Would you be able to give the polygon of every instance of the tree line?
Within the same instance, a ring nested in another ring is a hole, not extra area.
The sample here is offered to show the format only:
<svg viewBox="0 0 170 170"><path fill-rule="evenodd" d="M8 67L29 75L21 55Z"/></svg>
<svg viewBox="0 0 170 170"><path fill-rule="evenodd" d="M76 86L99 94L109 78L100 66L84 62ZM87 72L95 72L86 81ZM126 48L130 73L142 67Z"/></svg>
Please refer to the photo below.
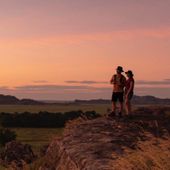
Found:
<svg viewBox="0 0 170 170"><path fill-rule="evenodd" d="M94 111L90 111L84 112L80 111L73 111L62 113L53 113L47 112L31 113L27 112L21 113L0 113L0 122L1 126L6 127L33 127L38 128L42 127L51 128L59 128L64 127L66 122L70 120L72 120L81 116L86 117L90 119L95 118L100 116L99 114Z"/></svg>

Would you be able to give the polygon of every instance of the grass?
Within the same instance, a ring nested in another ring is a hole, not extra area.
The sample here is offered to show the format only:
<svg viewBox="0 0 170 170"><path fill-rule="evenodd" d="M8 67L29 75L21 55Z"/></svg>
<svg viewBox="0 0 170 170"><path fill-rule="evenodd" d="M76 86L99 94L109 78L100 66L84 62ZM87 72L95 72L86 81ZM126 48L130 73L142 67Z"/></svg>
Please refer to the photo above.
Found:
<svg viewBox="0 0 170 170"><path fill-rule="evenodd" d="M54 113L55 112L65 112L75 110L89 111L93 110L97 112L98 113L102 114L106 113L107 108L111 108L111 104L64 104L56 105L58 104L54 105L1 105L0 108L0 112L4 112L13 113L17 112L19 113L24 112L37 113L41 111L46 111ZM11 128L16 132L17 136L17 140L21 141L21 142L29 144L33 146L33 149L37 151L40 147L48 143L54 136L63 134L62 133L63 129L51 128ZM135 105L134 108L135 109L139 106ZM147 106L150 107L152 106ZM170 114L170 113L166 113L169 114Z"/></svg>
<svg viewBox="0 0 170 170"><path fill-rule="evenodd" d="M1 166L0 165L0 170L7 170L5 167Z"/></svg>
<svg viewBox="0 0 170 170"><path fill-rule="evenodd" d="M59 105L1 105L0 108L0 112L13 113L17 112L20 113L24 112L37 113L41 111L46 111L54 113L55 112L64 112L76 110L89 111L94 110L98 113L106 113L107 108L111 107L110 106L109 104L99 104L95 105L91 104L92 105L82 104L63 104ZM29 144L31 145L34 151L34 152L38 152L42 146L48 144L54 136L59 136L62 134L63 130L64 129L52 128L11 128L12 131L13 129L16 133L17 135L17 140L21 141L22 143Z"/></svg>
<svg viewBox="0 0 170 170"><path fill-rule="evenodd" d="M55 112L64 112L76 110L89 111L94 110L98 113L106 113L107 108L111 107L110 106L109 104L88 105L84 104L62 104L60 105L1 105L0 108L0 112L13 113L17 112L20 113L24 112L37 113L41 111L46 111L54 113ZM37 152L41 147L49 142L53 137L57 135L61 135L63 130L62 129L52 128L10 128L15 131L17 135L17 140L21 141L22 143L26 143L31 145L33 148L33 150Z"/></svg>
<svg viewBox="0 0 170 170"><path fill-rule="evenodd" d="M35 154L39 155L40 150L44 145L49 144L52 139L57 136L61 136L63 131L63 128L30 128L9 128L12 130L16 132L17 136L17 140L25 144L29 144L31 145L33 150ZM2 166L0 166L0 170L6 170L6 168ZM39 159L38 161L40 161ZM28 169L30 169L29 167Z"/></svg>
<svg viewBox="0 0 170 170"><path fill-rule="evenodd" d="M54 113L55 112L64 112L76 110L89 111L93 110L97 112L98 113L102 114L106 113L107 108L111 108L111 104L63 104L59 105L1 105L0 108L0 112L13 113L17 112L20 113L24 112L37 113L41 111L46 111ZM29 144L31 145L35 153L39 153L38 152L43 145L49 144L53 137L62 135L63 129L51 128L12 128L10 129L15 131L17 135L17 140L21 141L22 143ZM147 150L154 154L150 154L148 151L146 155L143 155L140 151L131 155L129 155L128 159L126 158L121 158L124 160L120 160L116 163L118 164L120 169L127 169L126 166L132 167L135 163L138 168L139 164L140 166L149 170L152 165L153 167L153 162L158 164L161 162L160 158L156 157L157 152L151 151L149 149ZM159 152L162 157L166 157L168 156L164 153L162 156L161 154L162 151L161 148ZM169 157L165 167L170 166L169 161ZM0 166L0 170L4 170L6 169ZM143 158L147 158L146 160L142 160ZM135 109L139 106L135 106L134 109ZM166 113L170 115L169 111ZM154 155L153 159L152 155ZM125 166L124 164L125 162L126 164ZM152 106L147 106L150 107ZM157 160L154 159L156 158ZM40 161L42 160L37 160Z"/></svg>
<svg viewBox="0 0 170 170"><path fill-rule="evenodd" d="M17 140L21 142L26 144L30 144L35 152L38 152L43 145L49 144L49 143L53 138L53 137L57 136L61 136L63 129L61 128L11 128L11 130L15 131L17 135Z"/></svg>
<svg viewBox="0 0 170 170"><path fill-rule="evenodd" d="M73 104L62 104L48 105L50 104L44 105L0 105L0 113L2 112L9 113L13 113L17 112L20 113L24 112L37 113L41 111L47 111L52 113L59 112L66 112L78 110L87 111L91 111L93 110L97 112L98 113L102 114L106 113L107 109L110 108L111 108L111 103L109 104L77 104L71 103ZM155 105L133 105L134 109L138 108L139 107L155 107ZM170 107L166 105L165 105L164 107ZM160 107L162 107L161 104ZM158 105L157 107L159 107Z"/></svg>
<svg viewBox="0 0 170 170"><path fill-rule="evenodd" d="M157 145L155 145L155 142L153 143L149 141L139 144L137 145L141 148L140 149L132 151L130 152L132 153L127 153L123 156L116 160L114 164L115 166L115 170L133 169L140 170L170 170L170 156L169 152L170 152L169 144L170 144L169 140L155 139L157 141ZM153 137L152 140L154 139Z"/></svg>

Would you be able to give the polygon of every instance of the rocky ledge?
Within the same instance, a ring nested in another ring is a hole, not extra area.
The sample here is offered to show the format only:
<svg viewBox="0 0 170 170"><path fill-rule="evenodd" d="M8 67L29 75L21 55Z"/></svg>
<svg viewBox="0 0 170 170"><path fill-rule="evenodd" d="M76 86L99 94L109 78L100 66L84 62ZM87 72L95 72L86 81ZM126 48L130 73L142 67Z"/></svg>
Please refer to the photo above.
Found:
<svg viewBox="0 0 170 170"><path fill-rule="evenodd" d="M129 118L116 118L112 119L105 117L101 117L96 119L90 120L78 119L71 122L67 124L63 137L54 139L47 150L43 163L39 169L42 170L86 170L122 170L126 169L129 170L136 169L134 170L157 169L164 169L168 170L170 166L170 139L169 135L170 129L170 119L165 114L161 114L161 109L158 115L151 114L142 114L142 111L138 114L133 117Z"/></svg>

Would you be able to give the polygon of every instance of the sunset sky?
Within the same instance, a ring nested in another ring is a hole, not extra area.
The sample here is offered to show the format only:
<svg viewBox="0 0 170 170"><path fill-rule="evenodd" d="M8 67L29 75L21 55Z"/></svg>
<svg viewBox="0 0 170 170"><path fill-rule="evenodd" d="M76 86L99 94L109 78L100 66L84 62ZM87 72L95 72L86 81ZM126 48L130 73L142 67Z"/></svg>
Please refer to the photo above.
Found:
<svg viewBox="0 0 170 170"><path fill-rule="evenodd" d="M0 0L0 70L0 93L14 95L20 98L63 100L100 98L110 98L112 89L109 81L117 66L120 65L126 70L130 69L134 71L136 81L135 92L138 95L152 95L163 98L170 98L170 0L87 0Z"/></svg>

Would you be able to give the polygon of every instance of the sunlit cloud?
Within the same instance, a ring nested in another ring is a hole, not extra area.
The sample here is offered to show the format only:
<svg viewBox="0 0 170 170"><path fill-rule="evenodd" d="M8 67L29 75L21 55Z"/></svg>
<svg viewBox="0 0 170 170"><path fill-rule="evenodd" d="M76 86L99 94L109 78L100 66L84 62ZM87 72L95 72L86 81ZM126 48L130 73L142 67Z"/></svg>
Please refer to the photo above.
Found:
<svg viewBox="0 0 170 170"><path fill-rule="evenodd" d="M69 44L78 44L88 42L99 42L103 43L110 42L118 40L131 40L148 38L161 39L166 39L170 38L170 29L168 26L167 28L153 29L135 29L118 31L106 32L87 33L77 34L69 34L61 35L54 36L56 35L50 36L27 37L19 38L5 38L0 40L1 45L10 47L11 46L31 46L40 45L47 46L51 44L55 45L56 44L64 45Z"/></svg>

